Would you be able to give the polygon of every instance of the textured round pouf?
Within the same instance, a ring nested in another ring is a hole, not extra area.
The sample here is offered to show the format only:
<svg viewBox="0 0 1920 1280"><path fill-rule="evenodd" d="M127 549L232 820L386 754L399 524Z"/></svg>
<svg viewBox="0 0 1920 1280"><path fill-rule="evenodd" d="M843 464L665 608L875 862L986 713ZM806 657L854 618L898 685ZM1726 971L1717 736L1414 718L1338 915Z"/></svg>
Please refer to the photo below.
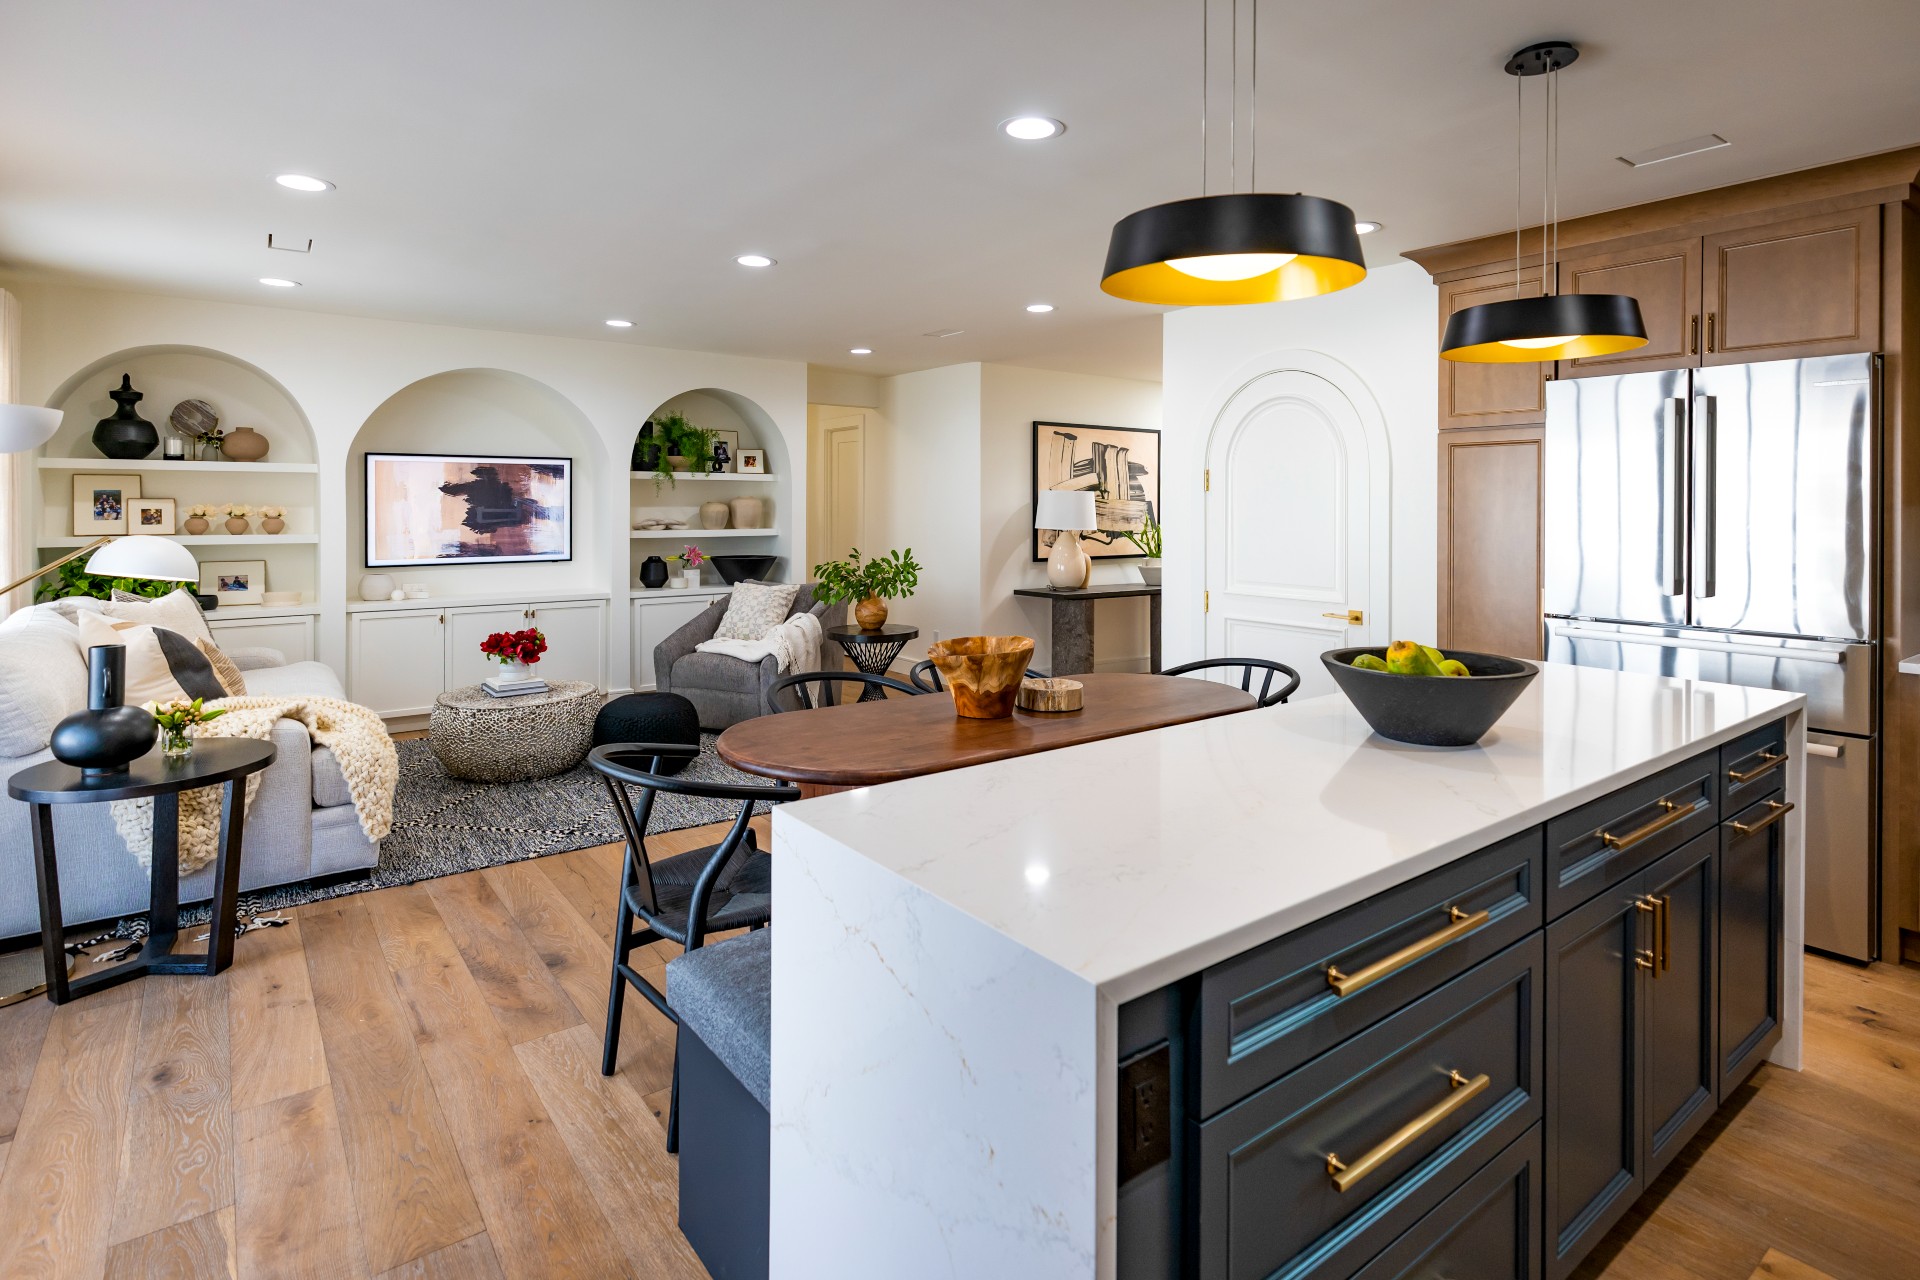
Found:
<svg viewBox="0 0 1920 1280"><path fill-rule="evenodd" d="M661 691L623 695L606 703L595 717L591 741L595 747L612 743L661 743L700 746L701 736L697 710L692 702L681 695ZM662 760L660 772L669 775L680 773L690 760Z"/></svg>
<svg viewBox="0 0 1920 1280"><path fill-rule="evenodd" d="M601 705L601 692L588 682L556 682L547 692L496 699L474 684L440 694L430 715L429 743L436 757L451 776L482 782L510 782L549 777L564 772L579 764L591 747L595 716Z"/></svg>

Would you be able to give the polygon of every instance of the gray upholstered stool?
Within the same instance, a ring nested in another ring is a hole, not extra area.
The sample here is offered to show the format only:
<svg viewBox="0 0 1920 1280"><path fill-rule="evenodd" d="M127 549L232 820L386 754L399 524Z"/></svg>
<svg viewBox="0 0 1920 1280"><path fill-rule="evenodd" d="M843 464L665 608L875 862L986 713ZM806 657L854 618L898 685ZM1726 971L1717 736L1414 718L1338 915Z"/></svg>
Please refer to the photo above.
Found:
<svg viewBox="0 0 1920 1280"><path fill-rule="evenodd" d="M679 1227L716 1280L758 1280L769 1275L771 929L764 928L737 938L700 947L673 960L667 965L668 1002L679 1021L678 1058L680 1096Z"/></svg>

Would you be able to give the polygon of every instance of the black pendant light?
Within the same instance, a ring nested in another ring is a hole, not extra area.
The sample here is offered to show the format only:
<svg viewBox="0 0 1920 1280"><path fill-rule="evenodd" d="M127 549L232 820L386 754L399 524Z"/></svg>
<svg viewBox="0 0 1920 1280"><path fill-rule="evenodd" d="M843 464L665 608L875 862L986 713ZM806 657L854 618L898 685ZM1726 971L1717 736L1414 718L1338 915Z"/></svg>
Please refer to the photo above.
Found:
<svg viewBox="0 0 1920 1280"><path fill-rule="evenodd" d="M1474 363L1535 363L1612 354L1644 346L1648 341L1637 299L1623 294L1561 294L1554 292L1557 262L1558 71L1578 58L1578 49L1566 42L1546 42L1520 50L1509 59L1504 70L1519 79L1546 74L1546 150L1543 179L1542 256L1543 296L1529 298L1520 297L1520 79L1516 80L1516 209L1514 298L1466 308L1450 316L1440 351L1445 360Z"/></svg>
<svg viewBox="0 0 1920 1280"><path fill-rule="evenodd" d="M1312 297L1350 287L1367 275L1352 210L1339 202L1304 194L1257 193L1257 151L1250 138L1249 191L1180 200L1136 211L1114 225L1101 285L1103 291L1122 299L1161 305L1232 305ZM1203 0L1202 191L1206 189L1207 42L1210 34L1205 13L1212 0ZM1257 0L1252 0L1253 88L1248 111L1251 119L1257 99ZM1237 76L1238 0L1234 0L1234 68ZM1230 140L1230 188L1236 185L1237 165ZM1235 80L1232 101L1239 103Z"/></svg>

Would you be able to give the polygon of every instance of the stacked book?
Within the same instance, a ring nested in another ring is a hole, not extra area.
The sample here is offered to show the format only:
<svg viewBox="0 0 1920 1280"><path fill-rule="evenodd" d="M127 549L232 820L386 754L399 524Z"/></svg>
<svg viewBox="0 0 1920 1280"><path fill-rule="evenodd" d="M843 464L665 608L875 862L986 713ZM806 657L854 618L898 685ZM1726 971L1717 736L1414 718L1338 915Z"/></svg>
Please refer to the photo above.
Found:
<svg viewBox="0 0 1920 1280"><path fill-rule="evenodd" d="M516 679L504 677L495 677L484 681L481 686L488 695L495 697L511 697L548 691L549 687L547 682L540 678Z"/></svg>

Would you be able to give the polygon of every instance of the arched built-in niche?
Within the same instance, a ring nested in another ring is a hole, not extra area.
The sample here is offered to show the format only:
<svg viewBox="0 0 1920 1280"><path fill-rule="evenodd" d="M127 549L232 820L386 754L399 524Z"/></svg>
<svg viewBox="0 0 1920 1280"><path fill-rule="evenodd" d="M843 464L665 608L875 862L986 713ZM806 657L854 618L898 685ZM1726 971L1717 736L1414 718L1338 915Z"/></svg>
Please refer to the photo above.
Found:
<svg viewBox="0 0 1920 1280"><path fill-rule="evenodd" d="M346 481L348 528L342 531L349 600L359 599L358 583L367 572L365 458L369 452L524 457L565 457L571 459L572 558L567 561L500 563L478 560L372 570L426 586L434 598L605 590L612 570L603 516L608 467L598 436L586 416L563 395L538 380L498 368L469 368L435 374L402 387L373 411L356 434L348 456Z"/></svg>
<svg viewBox="0 0 1920 1280"><path fill-rule="evenodd" d="M142 499L165 498L175 502L174 537L192 547L199 560L265 560L269 590L301 592L310 607L317 591L318 487L317 447L309 419L293 396L277 379L251 363L213 349L180 345L152 345L116 351L93 361L63 381L46 403L63 411L63 423L36 458L40 507L35 536L43 562L92 539L93 533L76 531L74 520L75 476L126 475L137 479ZM166 460L163 448L173 407L190 398L211 404L224 431L250 426L268 441L269 452L261 463L235 463L216 458L196 463ZM90 442L95 423L117 411L110 394L125 375L143 396L136 411L156 427L163 442L146 458L129 461L104 458ZM282 535L264 535L256 518L245 535L228 535L218 520L207 535L187 535L182 529L190 506L233 504L282 506L288 510Z"/></svg>
<svg viewBox="0 0 1920 1280"><path fill-rule="evenodd" d="M756 476L739 473L737 456L733 461L734 471L724 476L680 477L671 485L656 482L653 472L632 472L628 529L633 548L630 570L637 591L640 565L648 554L677 554L682 544L694 543L710 554L756 554L777 556L771 578L790 578L795 570L793 465L785 436L771 416L751 398L725 389L708 387L686 391L665 400L648 417L648 422L668 412L679 412L694 426L733 433L742 448L757 448L765 454L765 472ZM706 501L726 502L739 495L762 499L765 527L749 529L709 529L702 527L698 508ZM647 518L686 519L688 529L650 533L637 528ZM717 575L708 575L709 584L718 583Z"/></svg>

